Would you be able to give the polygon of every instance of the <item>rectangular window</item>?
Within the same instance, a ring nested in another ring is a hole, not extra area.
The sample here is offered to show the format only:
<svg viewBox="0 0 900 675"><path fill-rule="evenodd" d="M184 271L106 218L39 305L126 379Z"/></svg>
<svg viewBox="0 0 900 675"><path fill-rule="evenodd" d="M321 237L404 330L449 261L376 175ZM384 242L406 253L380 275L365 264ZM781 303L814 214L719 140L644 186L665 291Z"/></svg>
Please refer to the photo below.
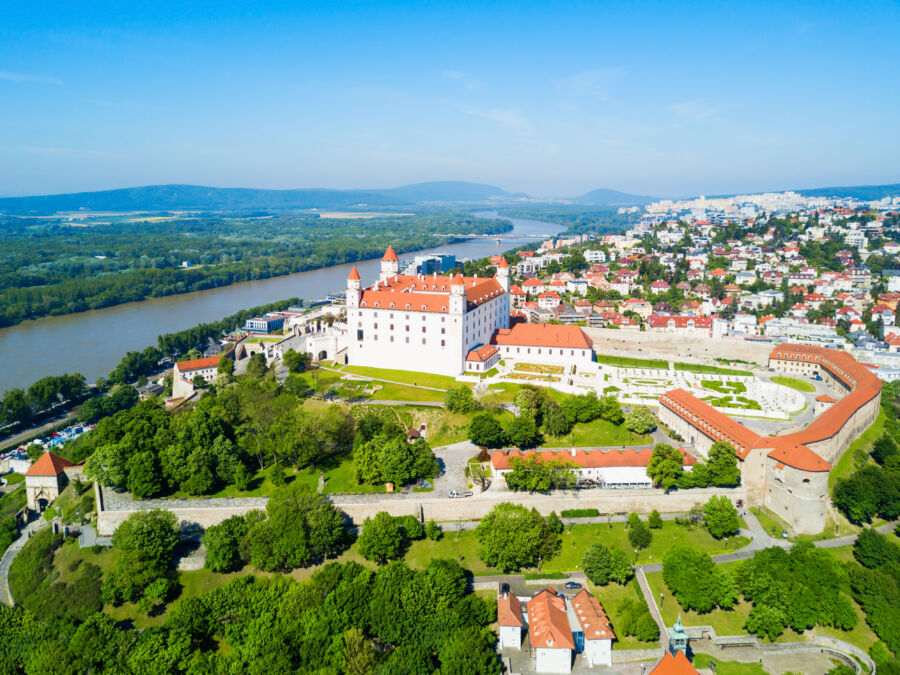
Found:
<svg viewBox="0 0 900 675"><path fill-rule="evenodd" d="M442 339L441 342L441 347L445 347L445 340Z"/></svg>
<svg viewBox="0 0 900 675"><path fill-rule="evenodd" d="M426 332L426 328L424 325L422 328L422 333L425 333Z"/></svg>
<svg viewBox="0 0 900 675"><path fill-rule="evenodd" d="M390 324L390 330L394 330L394 324Z"/></svg>
<svg viewBox="0 0 900 675"><path fill-rule="evenodd" d="M405 340L406 344L410 343L409 342L409 337L406 337Z"/></svg>
<svg viewBox="0 0 900 675"><path fill-rule="evenodd" d="M407 326L409 325L405 326L405 331L408 332L409 332L409 326Z"/></svg>
<svg viewBox="0 0 900 675"><path fill-rule="evenodd" d="M426 339L424 338L422 338L422 344L425 345L426 343Z"/></svg>
<svg viewBox="0 0 900 675"><path fill-rule="evenodd" d="M394 336L390 336L390 342L394 343Z"/></svg>
<svg viewBox="0 0 900 675"><path fill-rule="evenodd" d="M357 340L359 341L363 340L363 330L359 329L358 331L357 329Z"/></svg>
<svg viewBox="0 0 900 675"><path fill-rule="evenodd" d="M441 334L445 334L446 333L446 329L442 327L441 330Z"/></svg>
<svg viewBox="0 0 900 675"><path fill-rule="evenodd" d="M378 324L376 323L373 324L374 329L377 329L378 328Z"/></svg>

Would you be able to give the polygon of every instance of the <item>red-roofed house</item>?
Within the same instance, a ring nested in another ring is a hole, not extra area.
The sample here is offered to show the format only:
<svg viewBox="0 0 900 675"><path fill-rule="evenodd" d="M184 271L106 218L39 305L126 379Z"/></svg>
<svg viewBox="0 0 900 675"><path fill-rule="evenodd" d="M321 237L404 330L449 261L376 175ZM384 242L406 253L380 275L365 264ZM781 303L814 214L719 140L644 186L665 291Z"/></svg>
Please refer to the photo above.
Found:
<svg viewBox="0 0 900 675"><path fill-rule="evenodd" d="M52 501L56 499L71 478L80 477L82 466L77 466L68 460L51 452L47 451L31 466L25 474L25 487L27 508L42 513Z"/></svg>
<svg viewBox="0 0 900 675"><path fill-rule="evenodd" d="M490 343L499 347L502 358L525 362L566 365L576 364L586 367L592 362L593 356L592 342L579 327L571 325L531 324L517 324L510 328L496 331Z"/></svg>
<svg viewBox="0 0 900 675"><path fill-rule="evenodd" d="M670 652L666 652L663 657L650 673L650 675L699 675L699 671L696 670L688 659L683 651L677 650L674 655Z"/></svg>
<svg viewBox="0 0 900 675"><path fill-rule="evenodd" d="M527 602L528 629L531 646L535 651L535 671L543 673L567 673L571 672L575 644L567 613L565 600L550 589L544 589Z"/></svg>
<svg viewBox="0 0 900 675"><path fill-rule="evenodd" d="M497 621L499 629L499 649L509 648L520 649L524 625L524 621L522 604L518 597L508 591L499 595L497 603Z"/></svg>
<svg viewBox="0 0 900 675"><path fill-rule="evenodd" d="M466 358L466 372L484 373L494 367L500 359L500 353L496 346L488 344L479 346L469 351Z"/></svg>
<svg viewBox="0 0 900 675"><path fill-rule="evenodd" d="M220 355L206 358L178 361L173 368L173 399L187 398L192 395L195 389L193 381L196 376L200 376L207 384L215 382L217 378Z"/></svg>

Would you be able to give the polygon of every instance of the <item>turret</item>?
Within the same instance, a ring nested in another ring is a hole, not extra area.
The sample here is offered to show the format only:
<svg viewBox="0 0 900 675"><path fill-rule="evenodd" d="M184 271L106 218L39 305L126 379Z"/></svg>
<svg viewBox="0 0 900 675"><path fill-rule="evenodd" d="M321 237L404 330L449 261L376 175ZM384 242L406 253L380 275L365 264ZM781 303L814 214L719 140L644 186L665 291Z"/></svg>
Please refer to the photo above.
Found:
<svg viewBox="0 0 900 675"><path fill-rule="evenodd" d="M466 304L465 281L461 274L457 273L450 281L450 296L449 313L454 314L461 315L465 313Z"/></svg>
<svg viewBox="0 0 900 675"><path fill-rule="evenodd" d="M399 260L397 255L392 246L393 245L389 245L381 261L381 269L380 280L384 281L389 278L398 274L399 274Z"/></svg>
<svg viewBox="0 0 900 675"><path fill-rule="evenodd" d="M356 267L353 267L348 277L347 282L346 302L348 307L358 307L362 293L360 276Z"/></svg>
<svg viewBox="0 0 900 675"><path fill-rule="evenodd" d="M495 277L506 293L509 293L510 289L510 273L509 266L505 258L502 257L496 267L496 273Z"/></svg>

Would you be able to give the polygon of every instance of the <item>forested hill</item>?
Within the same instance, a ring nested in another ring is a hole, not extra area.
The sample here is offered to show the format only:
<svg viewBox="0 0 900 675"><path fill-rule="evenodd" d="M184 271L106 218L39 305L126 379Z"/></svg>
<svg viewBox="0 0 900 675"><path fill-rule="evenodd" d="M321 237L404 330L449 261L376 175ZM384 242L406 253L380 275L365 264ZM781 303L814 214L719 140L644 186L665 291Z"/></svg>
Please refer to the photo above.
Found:
<svg viewBox="0 0 900 675"><path fill-rule="evenodd" d="M900 196L900 183L895 184L860 186L828 187L812 189L804 189L794 190L799 194L814 197L846 197L864 200L878 200L890 196Z"/></svg>
<svg viewBox="0 0 900 675"><path fill-rule="evenodd" d="M269 209L347 208L361 205L374 206L400 206L426 202L480 202L496 199L508 199L516 196L498 187L476 183L447 181L422 183L389 189L353 190L336 190L315 188L284 190L241 188L222 188L186 185L161 185L68 194L4 198L0 199L0 212L12 214L30 214L39 215L70 211L164 211L175 210L232 211Z"/></svg>
<svg viewBox="0 0 900 675"><path fill-rule="evenodd" d="M642 205L651 203L654 199L648 196L636 195L610 189L601 188L597 189L575 198L574 201L582 204L605 205Z"/></svg>

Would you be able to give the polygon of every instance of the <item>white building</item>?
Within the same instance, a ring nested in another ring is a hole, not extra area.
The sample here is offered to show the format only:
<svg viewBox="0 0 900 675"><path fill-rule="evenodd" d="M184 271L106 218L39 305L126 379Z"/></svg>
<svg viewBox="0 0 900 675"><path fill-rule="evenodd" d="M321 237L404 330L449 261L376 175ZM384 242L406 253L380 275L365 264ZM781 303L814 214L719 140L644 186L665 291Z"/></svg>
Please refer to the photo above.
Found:
<svg viewBox="0 0 900 675"><path fill-rule="evenodd" d="M455 376L464 372L466 355L476 346L488 344L496 329L506 329L509 324L509 268L504 260L498 265L495 278L431 276L398 275L399 260L390 246L382 259L380 279L364 290L357 269L353 269L348 278L347 303L347 322L349 335L348 362L353 365L394 368Z"/></svg>
<svg viewBox="0 0 900 675"><path fill-rule="evenodd" d="M195 388L193 382L194 378L199 375L207 384L215 382L217 378L217 371L221 356L214 356L205 358L181 361L176 363L173 369L173 398L186 398L193 394Z"/></svg>
<svg viewBox="0 0 900 675"><path fill-rule="evenodd" d="M490 342L498 347L501 358L539 364L587 367L593 362L592 342L579 327L570 325L532 324L519 323L508 329L499 329Z"/></svg>
<svg viewBox="0 0 900 675"><path fill-rule="evenodd" d="M521 649L522 637L524 622L522 603L518 597L508 592L503 592L498 599L497 619L499 630L499 649L507 648Z"/></svg>
<svg viewBox="0 0 900 675"><path fill-rule="evenodd" d="M575 644L574 639L567 615L565 599L557 595L546 588L527 602L528 625L529 639L536 658L535 670L540 673L571 673Z"/></svg>

